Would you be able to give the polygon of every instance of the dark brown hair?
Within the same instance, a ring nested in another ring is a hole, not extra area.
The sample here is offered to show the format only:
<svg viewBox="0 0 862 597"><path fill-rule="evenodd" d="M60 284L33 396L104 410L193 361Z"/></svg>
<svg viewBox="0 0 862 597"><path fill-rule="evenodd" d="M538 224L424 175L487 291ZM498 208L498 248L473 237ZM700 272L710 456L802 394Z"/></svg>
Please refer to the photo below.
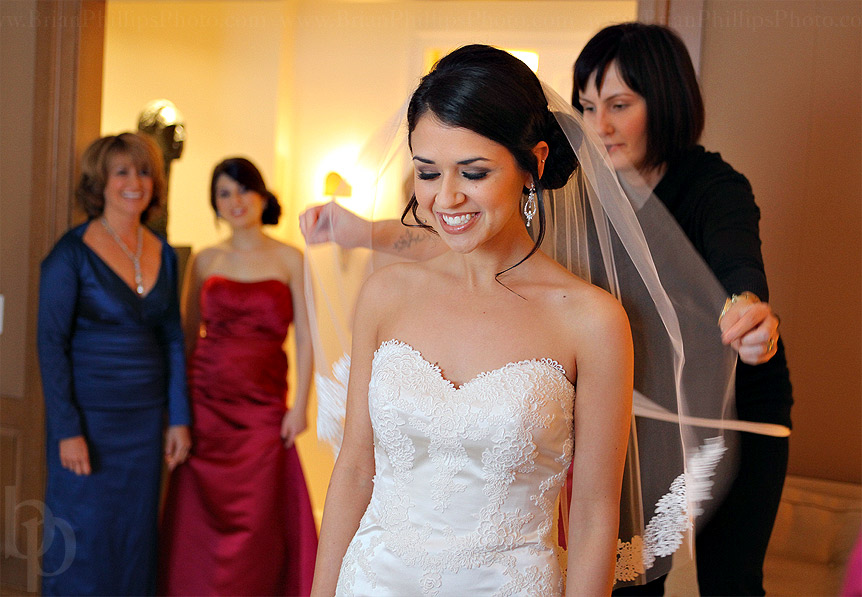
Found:
<svg viewBox="0 0 862 597"><path fill-rule="evenodd" d="M704 128L704 106L693 65L685 45L675 32L666 27L632 22L610 26L597 33L586 45L575 62L572 104L583 113L578 94L585 89L590 78L595 74L597 89L601 89L603 79L611 63L615 63L625 84L645 99L647 110L647 145L645 161L641 166L650 169L672 161L697 143Z"/></svg>
<svg viewBox="0 0 862 597"><path fill-rule="evenodd" d="M260 171L250 160L240 157L233 157L224 160L215 166L211 179L210 195L212 208L218 214L216 202L216 189L217 179L223 174L232 179L244 189L256 192L263 197L265 204L261 216L262 225L274 225L278 223L281 213L281 207L276 196L267 189Z"/></svg>

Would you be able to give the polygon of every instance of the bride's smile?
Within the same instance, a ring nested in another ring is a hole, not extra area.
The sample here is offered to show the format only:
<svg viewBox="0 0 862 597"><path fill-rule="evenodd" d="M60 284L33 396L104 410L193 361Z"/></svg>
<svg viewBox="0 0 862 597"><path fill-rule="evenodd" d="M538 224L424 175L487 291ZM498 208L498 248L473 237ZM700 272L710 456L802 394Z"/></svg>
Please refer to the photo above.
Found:
<svg viewBox="0 0 862 597"><path fill-rule="evenodd" d="M446 125L429 112L420 118L411 135L415 173L415 191L420 213L431 214L434 218L427 223L432 226L451 249L460 253L468 253L496 239L502 231L508 244L515 237L521 242L530 243L519 210L519 202L524 188L530 185L531 176L520 169L510 151L502 145L467 129Z"/></svg>

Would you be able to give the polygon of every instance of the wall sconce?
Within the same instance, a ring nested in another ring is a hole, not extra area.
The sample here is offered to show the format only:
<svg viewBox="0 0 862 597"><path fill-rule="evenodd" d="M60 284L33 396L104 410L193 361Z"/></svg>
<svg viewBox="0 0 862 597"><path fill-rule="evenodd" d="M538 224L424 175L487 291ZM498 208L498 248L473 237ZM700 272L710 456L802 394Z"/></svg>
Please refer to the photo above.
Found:
<svg viewBox="0 0 862 597"><path fill-rule="evenodd" d="M326 177L324 187L324 195L331 197L332 201L339 197L350 197L352 194L352 187L336 172L329 172Z"/></svg>

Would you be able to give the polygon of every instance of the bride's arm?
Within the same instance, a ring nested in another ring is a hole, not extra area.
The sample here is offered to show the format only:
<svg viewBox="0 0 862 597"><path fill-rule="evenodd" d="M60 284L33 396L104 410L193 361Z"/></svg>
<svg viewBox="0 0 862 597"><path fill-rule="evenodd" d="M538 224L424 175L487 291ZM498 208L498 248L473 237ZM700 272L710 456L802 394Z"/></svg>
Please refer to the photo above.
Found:
<svg viewBox="0 0 862 597"><path fill-rule="evenodd" d="M311 596L328 597L334 595L341 564L348 545L356 532L371 497L375 468L373 448L373 437L368 405L368 392L373 354L377 347L377 313L380 297L375 296L372 279L361 291L357 306L351 356L351 367L348 385L344 438L330 481L325 502Z"/></svg>
<svg viewBox="0 0 862 597"><path fill-rule="evenodd" d="M573 489L569 521L566 596L610 595L613 584L619 521L619 504L628 436L630 428L633 375L632 339L627 318L621 306L608 295L600 308L593 310L590 322L580 330L577 355L577 387L574 417L575 454L573 464Z"/></svg>

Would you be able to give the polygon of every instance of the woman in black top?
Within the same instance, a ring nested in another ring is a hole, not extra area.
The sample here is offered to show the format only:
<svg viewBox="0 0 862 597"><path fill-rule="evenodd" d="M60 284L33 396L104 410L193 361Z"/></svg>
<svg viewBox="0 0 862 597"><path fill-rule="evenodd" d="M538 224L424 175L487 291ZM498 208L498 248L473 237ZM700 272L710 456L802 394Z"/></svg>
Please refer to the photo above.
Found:
<svg viewBox="0 0 862 597"><path fill-rule="evenodd" d="M628 23L605 28L589 41L575 63L573 102L601 137L618 172L636 170L664 204L732 298L720 322L723 340L739 352L736 382L736 404L739 419L790 426L791 388L783 344L778 335L778 320L767 303L769 295L760 248L759 212L748 180L715 154L697 144L704 126L704 109L693 66L683 42L671 31L663 26ZM740 433L740 470L725 500L704 528L698 530L696 549L699 586L702 595L763 595L763 561L780 499L788 460L788 438ZM618 589L618 595L661 595L664 591L664 576L646 585Z"/></svg>

